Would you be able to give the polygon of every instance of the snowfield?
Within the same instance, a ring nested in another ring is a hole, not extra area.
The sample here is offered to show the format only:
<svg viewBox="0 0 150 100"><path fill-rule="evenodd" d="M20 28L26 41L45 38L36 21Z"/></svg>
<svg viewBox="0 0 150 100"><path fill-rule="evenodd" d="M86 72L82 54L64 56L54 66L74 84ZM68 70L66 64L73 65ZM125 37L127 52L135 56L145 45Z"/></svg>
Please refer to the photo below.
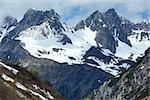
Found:
<svg viewBox="0 0 150 100"><path fill-rule="evenodd" d="M84 62L83 56L84 56L89 49L93 46L97 47L98 46L102 47L102 45L101 44L97 44L95 40L96 36L96 31L94 32L88 27L79 30L74 32L73 29L69 28L63 24L63 27L64 25L66 31L61 32L64 34L70 39L72 43L68 43L64 45L60 42L60 39L62 39L62 35L56 32L56 30L55 30L50 27L48 22L43 22L42 24L37 26L33 26L19 33L19 37L16 38L16 40L20 40L23 45L21 46L25 49L33 56L37 57L38 58L44 58L51 59L60 63L68 63L69 65L76 64L83 64ZM144 53L144 52L150 45L150 40L143 39L142 41L139 41L139 36L137 39L137 35L141 35L141 32L146 32L143 30L132 30L132 35L127 37L131 43L132 47L123 42L121 42L116 34L116 30L114 30L115 35L114 36L115 40L118 41L118 45L116 49L116 53L114 55L110 50L106 49L102 49L102 53L107 56L113 55L121 59L129 59L133 61L135 61L137 57ZM115 65L115 62L110 62L109 64L105 64L103 61L99 61L99 59L92 57L88 59L91 59L98 63L100 66L93 65L89 63L88 64L88 65L99 68L114 75L116 75L119 73L118 68L119 70L119 66ZM120 66L126 68L130 66L125 64ZM113 66L116 69L112 69Z"/></svg>
<svg viewBox="0 0 150 100"><path fill-rule="evenodd" d="M69 64L77 64L82 63L82 57L91 46L96 46L95 38L97 33L92 31L87 27L74 33L70 32L66 32L65 34L71 39L72 43L73 44L68 44L64 45L63 46L61 42L58 42L60 37L59 36L61 35L57 34L53 34L55 33L53 29L52 31L51 29L47 22L44 22L44 23L38 26L35 26L21 32L20 31L20 36L16 39L21 40L21 42L25 44L23 47L25 49L32 55L38 58L44 58L51 59L58 62L62 63L66 62ZM74 59L70 59L71 56ZM53 49L57 49L57 51L55 50ZM42 34L45 33L44 35ZM42 52L44 53L41 53Z"/></svg>

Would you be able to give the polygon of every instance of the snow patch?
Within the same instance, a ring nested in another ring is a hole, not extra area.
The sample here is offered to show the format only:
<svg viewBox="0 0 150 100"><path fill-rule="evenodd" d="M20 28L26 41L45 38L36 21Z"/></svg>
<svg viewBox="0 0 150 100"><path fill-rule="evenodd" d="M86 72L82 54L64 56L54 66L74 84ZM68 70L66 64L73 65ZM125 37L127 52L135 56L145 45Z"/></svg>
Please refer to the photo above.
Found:
<svg viewBox="0 0 150 100"><path fill-rule="evenodd" d="M98 80L99 83L102 83L101 80Z"/></svg>
<svg viewBox="0 0 150 100"><path fill-rule="evenodd" d="M6 36L7 30L3 28L0 28L0 43L5 36Z"/></svg>
<svg viewBox="0 0 150 100"><path fill-rule="evenodd" d="M129 36L128 39L130 40L132 47L131 47L125 43L120 41L118 38L118 47L116 49L116 54L114 54L118 57L120 57L124 59L127 59L131 57L134 62L138 56L139 57L141 53L142 55L149 46L150 48L150 41L149 40L145 41L138 42L134 36L132 35L133 36Z"/></svg>
<svg viewBox="0 0 150 100"><path fill-rule="evenodd" d="M145 66L141 66L140 70L141 69L144 69Z"/></svg>
<svg viewBox="0 0 150 100"><path fill-rule="evenodd" d="M32 91L32 90L25 87L25 86L18 82L15 83L15 84L17 88L18 88L24 91L29 92L36 96L37 96L42 100L49 100L47 98L36 92ZM53 99L54 99L54 98L53 97Z"/></svg>
<svg viewBox="0 0 150 100"><path fill-rule="evenodd" d="M40 90L42 92L47 96L49 97L47 98L54 99L54 98L47 90L47 92L39 87L40 86L34 85L33 86L36 90Z"/></svg>
<svg viewBox="0 0 150 100"><path fill-rule="evenodd" d="M20 83L18 82L15 83L15 84L17 88L18 88L22 90L27 91L28 89Z"/></svg>
<svg viewBox="0 0 150 100"><path fill-rule="evenodd" d="M6 81L9 81L13 83L14 83L14 79L11 78L4 74L3 73L1 77Z"/></svg>
<svg viewBox="0 0 150 100"><path fill-rule="evenodd" d="M12 71L12 73L16 75L18 72L19 71L11 67L4 64L5 63L0 62L0 66L1 65L5 68L11 71Z"/></svg>
<svg viewBox="0 0 150 100"><path fill-rule="evenodd" d="M103 24L102 27L106 28L106 24Z"/></svg>

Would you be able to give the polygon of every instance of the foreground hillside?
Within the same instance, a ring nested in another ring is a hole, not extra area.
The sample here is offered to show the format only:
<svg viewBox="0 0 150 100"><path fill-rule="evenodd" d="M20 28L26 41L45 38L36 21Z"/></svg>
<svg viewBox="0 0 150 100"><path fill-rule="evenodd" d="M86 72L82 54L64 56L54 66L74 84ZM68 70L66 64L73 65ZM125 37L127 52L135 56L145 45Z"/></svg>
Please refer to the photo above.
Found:
<svg viewBox="0 0 150 100"><path fill-rule="evenodd" d="M64 99L50 84L45 81L40 81L38 78L38 72L34 71L32 73L27 71L25 68L22 68L18 66L14 65L9 66L4 64L5 63L0 62L0 100L44 100L59 99L63 100Z"/></svg>
<svg viewBox="0 0 150 100"><path fill-rule="evenodd" d="M145 52L145 56L137 59L138 61L136 65L130 68L124 73L119 77L111 79L103 84L98 90L96 90L86 97L85 100L150 100L150 48Z"/></svg>

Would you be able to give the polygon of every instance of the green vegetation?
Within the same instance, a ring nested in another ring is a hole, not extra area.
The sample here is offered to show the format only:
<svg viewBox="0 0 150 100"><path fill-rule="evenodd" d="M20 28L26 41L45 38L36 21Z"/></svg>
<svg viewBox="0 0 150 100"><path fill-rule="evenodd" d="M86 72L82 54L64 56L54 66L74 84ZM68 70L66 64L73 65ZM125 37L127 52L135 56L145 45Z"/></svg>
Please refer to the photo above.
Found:
<svg viewBox="0 0 150 100"><path fill-rule="evenodd" d="M34 67L30 70L30 71L32 75L32 78L38 80L40 80L40 73L38 68Z"/></svg>

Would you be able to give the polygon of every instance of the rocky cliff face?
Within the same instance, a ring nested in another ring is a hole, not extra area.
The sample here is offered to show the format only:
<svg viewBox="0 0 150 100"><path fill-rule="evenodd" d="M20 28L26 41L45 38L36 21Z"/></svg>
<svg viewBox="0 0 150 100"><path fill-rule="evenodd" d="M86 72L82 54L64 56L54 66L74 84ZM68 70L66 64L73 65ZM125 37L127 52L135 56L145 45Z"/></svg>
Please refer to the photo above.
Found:
<svg viewBox="0 0 150 100"><path fill-rule="evenodd" d="M145 56L137 59L137 63L133 66L130 68L124 73L119 77L118 77L111 79L103 84L99 89L94 91L94 92L87 96L88 97L84 100L149 100L150 98L150 48L145 52Z"/></svg>

